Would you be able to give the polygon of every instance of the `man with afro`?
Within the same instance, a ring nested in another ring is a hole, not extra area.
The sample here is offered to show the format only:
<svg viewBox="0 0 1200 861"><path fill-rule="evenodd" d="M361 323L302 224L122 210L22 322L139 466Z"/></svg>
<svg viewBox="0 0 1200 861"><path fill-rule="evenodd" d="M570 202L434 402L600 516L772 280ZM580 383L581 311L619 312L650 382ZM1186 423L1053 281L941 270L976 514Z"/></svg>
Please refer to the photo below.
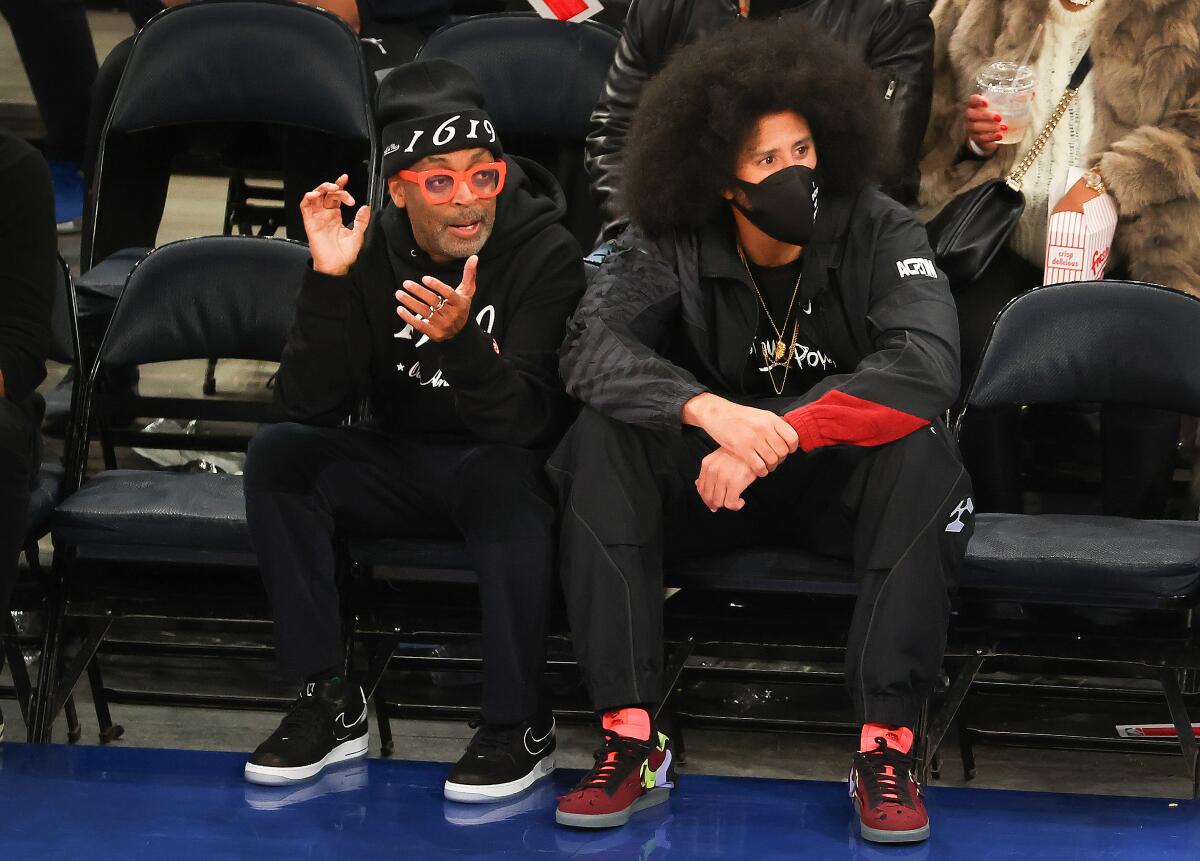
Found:
<svg viewBox="0 0 1200 861"><path fill-rule="evenodd" d="M599 270L568 328L559 371L583 410L547 465L562 504L561 569L574 640L606 738L595 767L558 805L558 822L579 827L609 827L666 798L674 780L670 742L650 717L662 692L663 563L760 544L789 545L851 562L861 582L848 633L846 679L862 731L850 778L864 838L885 843L924 840L929 822L914 774L913 727L941 667L953 586L973 527L970 482L943 416L958 394L959 352L956 313L946 278L935 266L924 230L908 211L871 184L885 172L882 107L860 97L872 80L864 64L812 25L786 21L744 24L682 50L648 87L633 121L622 193L633 220Z"/></svg>

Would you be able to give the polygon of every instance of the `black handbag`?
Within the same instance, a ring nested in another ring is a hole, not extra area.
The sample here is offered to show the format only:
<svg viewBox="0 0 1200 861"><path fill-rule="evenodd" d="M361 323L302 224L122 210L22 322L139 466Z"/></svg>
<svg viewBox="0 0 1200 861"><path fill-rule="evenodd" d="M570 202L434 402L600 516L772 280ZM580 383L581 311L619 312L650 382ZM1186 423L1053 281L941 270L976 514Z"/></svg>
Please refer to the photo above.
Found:
<svg viewBox="0 0 1200 861"><path fill-rule="evenodd" d="M1064 93L1046 124L1023 159L1005 178L990 180L953 198L926 226L936 262L956 289L961 289L977 279L1007 243L1025 209L1025 199L1021 189L1024 176L1039 156L1066 112L1092 66L1090 48L1079 62Z"/></svg>

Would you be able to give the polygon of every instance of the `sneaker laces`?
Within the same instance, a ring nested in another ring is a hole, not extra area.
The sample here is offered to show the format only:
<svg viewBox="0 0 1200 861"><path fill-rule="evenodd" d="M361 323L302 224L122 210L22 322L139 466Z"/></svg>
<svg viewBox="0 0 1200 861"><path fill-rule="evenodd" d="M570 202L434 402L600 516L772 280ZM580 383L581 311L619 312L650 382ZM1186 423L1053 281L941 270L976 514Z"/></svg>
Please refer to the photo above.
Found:
<svg viewBox="0 0 1200 861"><path fill-rule="evenodd" d="M607 790L610 786L619 785L625 778L631 769L638 766L647 757L649 750L649 742L622 736L610 730L604 730L605 744L594 752L595 765L584 777L577 786L577 790L592 789Z"/></svg>
<svg viewBox="0 0 1200 861"><path fill-rule="evenodd" d="M521 728L522 724L510 725L488 724L481 716L468 722L469 727L477 730L469 746L470 750L480 754L487 752L496 752L505 753L509 752L512 746L512 738L515 731Z"/></svg>
<svg viewBox="0 0 1200 861"><path fill-rule="evenodd" d="M291 737L315 737L320 735L328 720L328 716L316 698L312 696L300 696L293 704L281 723L276 734Z"/></svg>
<svg viewBox="0 0 1200 861"><path fill-rule="evenodd" d="M911 758L888 746L883 738L876 738L877 747L874 751L860 752L861 762L865 767L857 770L867 792L869 806L874 807L887 803L913 808L910 788L910 776Z"/></svg>

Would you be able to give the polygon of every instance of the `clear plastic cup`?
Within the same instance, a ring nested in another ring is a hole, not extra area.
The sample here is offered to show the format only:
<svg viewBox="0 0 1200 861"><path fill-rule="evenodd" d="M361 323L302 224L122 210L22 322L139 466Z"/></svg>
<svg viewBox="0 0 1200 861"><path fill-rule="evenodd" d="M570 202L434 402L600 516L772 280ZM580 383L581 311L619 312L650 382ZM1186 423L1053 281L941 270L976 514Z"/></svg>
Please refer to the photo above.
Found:
<svg viewBox="0 0 1200 861"><path fill-rule="evenodd" d="M987 99L989 108L1002 117L1001 122L1007 125L1008 129L1002 133L1003 137L998 143L1008 145L1019 143L1024 138L1031 120L1035 81L1035 74L1032 67L1011 62L994 62L978 72L976 81L979 93Z"/></svg>

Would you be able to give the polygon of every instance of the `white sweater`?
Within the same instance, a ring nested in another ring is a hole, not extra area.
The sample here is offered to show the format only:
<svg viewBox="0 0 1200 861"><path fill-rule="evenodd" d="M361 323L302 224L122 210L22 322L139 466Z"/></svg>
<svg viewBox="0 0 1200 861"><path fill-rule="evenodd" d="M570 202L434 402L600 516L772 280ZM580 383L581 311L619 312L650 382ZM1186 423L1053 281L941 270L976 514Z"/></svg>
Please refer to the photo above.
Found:
<svg viewBox="0 0 1200 861"><path fill-rule="evenodd" d="M1092 135L1094 119L1094 96L1091 76L1089 74L1047 145L1024 178L1023 189L1026 200L1024 213L1011 239L1012 248L1040 269L1044 265L1047 221L1050 211L1057 202L1069 170L1073 167L1086 167L1087 147ZM1093 30L1101 7L1108 0L1096 0L1089 6L1073 11L1066 10L1059 0L1048 0L1049 4L1040 56L1035 65L1037 82L1030 126L1018 148L1021 158L1028 152L1034 139L1046 123L1066 88L1072 74L1091 42Z"/></svg>

